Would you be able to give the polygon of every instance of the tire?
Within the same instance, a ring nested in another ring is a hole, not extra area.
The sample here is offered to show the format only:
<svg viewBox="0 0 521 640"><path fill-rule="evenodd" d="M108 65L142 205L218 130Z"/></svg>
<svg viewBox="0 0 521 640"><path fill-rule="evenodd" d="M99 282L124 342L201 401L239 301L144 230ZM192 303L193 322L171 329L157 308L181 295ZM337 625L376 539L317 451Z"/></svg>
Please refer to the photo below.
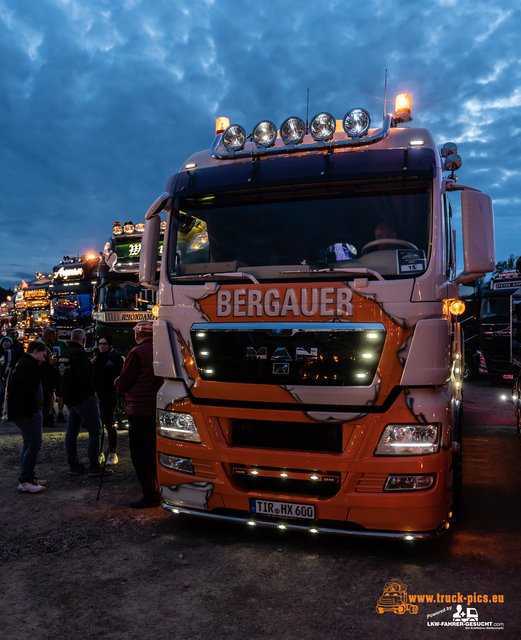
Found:
<svg viewBox="0 0 521 640"><path fill-rule="evenodd" d="M463 380L468 381L474 380L476 377L476 366L474 356L470 351L466 351L464 355Z"/></svg>

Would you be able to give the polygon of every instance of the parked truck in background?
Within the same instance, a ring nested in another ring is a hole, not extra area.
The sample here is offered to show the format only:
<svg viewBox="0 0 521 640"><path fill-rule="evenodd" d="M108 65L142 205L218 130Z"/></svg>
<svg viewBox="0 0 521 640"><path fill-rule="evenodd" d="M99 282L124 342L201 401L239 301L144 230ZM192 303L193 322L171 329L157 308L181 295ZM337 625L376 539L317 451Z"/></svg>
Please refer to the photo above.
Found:
<svg viewBox="0 0 521 640"><path fill-rule="evenodd" d="M50 306L50 317L51 323L59 338L65 341L70 340L72 329L81 328L86 332L87 339L86 346L89 350L93 347L94 335L94 329L92 316L93 306L93 296L96 285L99 261L99 257L93 254L89 254L79 257L71 258L66 256L53 269L53 277L52 282L49 286Z"/></svg>
<svg viewBox="0 0 521 640"><path fill-rule="evenodd" d="M365 109L351 109L340 122L324 111L308 123L291 116L278 128L270 121L259 122L249 136L243 127L218 119L212 148L195 154L168 181L165 192L148 209L141 250L140 283L159 292L154 323L154 372L165 380L157 396L158 422L157 461L164 508L176 513L259 526L351 535L414 539L435 537L450 526L460 480L462 341L458 317L464 306L458 299L458 286L495 269L493 213L490 196L457 183L453 172L462 164L455 145L447 143L440 153L428 129L400 126L412 120L409 96L399 96L395 113L386 115L381 129L370 128L371 118ZM461 196L465 276L457 277L450 195ZM156 277L161 211L168 215L160 277Z"/></svg>
<svg viewBox="0 0 521 640"><path fill-rule="evenodd" d="M96 322L96 333L98 337L105 334L111 335L113 339L113 347L125 356L135 345L133 328L139 320L153 320L152 309L156 301L156 293L140 284L138 276L142 235L144 224L140 223L135 225L130 221L123 224L115 221L112 231L112 236L106 243L102 253L99 268L99 282L95 294L95 307L92 315ZM162 245L161 240L156 261L159 268Z"/></svg>
<svg viewBox="0 0 521 640"><path fill-rule="evenodd" d="M521 286L521 274L516 271L510 271L497 274L490 280L489 288L483 291L480 312L479 341L479 372L480 376L494 383L513 380L513 366L511 362L510 307L512 294Z"/></svg>

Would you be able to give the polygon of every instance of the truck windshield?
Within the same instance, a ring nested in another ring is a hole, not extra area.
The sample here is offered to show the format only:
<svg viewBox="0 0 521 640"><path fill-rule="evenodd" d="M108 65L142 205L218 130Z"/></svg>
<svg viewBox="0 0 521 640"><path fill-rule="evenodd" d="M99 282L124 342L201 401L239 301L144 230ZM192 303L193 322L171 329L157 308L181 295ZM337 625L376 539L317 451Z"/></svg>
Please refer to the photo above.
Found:
<svg viewBox="0 0 521 640"><path fill-rule="evenodd" d="M51 316L55 319L71 319L87 317L91 315L92 305L92 294L65 294L51 298Z"/></svg>
<svg viewBox="0 0 521 640"><path fill-rule="evenodd" d="M332 183L325 185L300 185L200 195L178 199L174 211L169 251L169 273L172 278L212 272L243 271L261 278L287 277L288 270L305 277L312 270L330 267L334 269L369 268L388 278L416 275L426 269L430 239L431 189L429 179L410 179L398 181L362 181L355 183Z"/></svg>
<svg viewBox="0 0 521 640"><path fill-rule="evenodd" d="M141 284L137 282L126 281L122 282L111 282L100 289L99 306L101 310L116 309L121 309L139 311L144 311L151 310L155 302L155 291L143 288Z"/></svg>

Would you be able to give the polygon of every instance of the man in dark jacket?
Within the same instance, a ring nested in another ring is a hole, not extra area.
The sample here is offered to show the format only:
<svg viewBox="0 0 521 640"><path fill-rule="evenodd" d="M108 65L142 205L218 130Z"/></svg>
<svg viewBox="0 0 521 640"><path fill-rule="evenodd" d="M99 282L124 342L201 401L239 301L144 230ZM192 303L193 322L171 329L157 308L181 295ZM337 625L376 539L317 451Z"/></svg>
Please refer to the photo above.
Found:
<svg viewBox="0 0 521 640"><path fill-rule="evenodd" d="M22 492L39 493L45 490L46 481L38 481L35 476L35 467L43 442L43 421L41 407L43 399L43 391L39 367L48 353L48 349L42 342L34 341L28 345L27 353L23 354L17 363L10 377L8 388L8 405L9 419L14 421L20 430L23 438L23 445L20 458L20 474L18 490Z"/></svg>
<svg viewBox="0 0 521 640"><path fill-rule="evenodd" d="M89 468L88 473L89 477L98 477L102 475L112 473L112 469L103 469L99 462L100 448L100 438L102 430L100 421L99 402L95 389L91 369L91 364L84 348L86 338L83 329L74 329L71 334L71 339L66 350L59 356L59 369L62 380L62 389L64 401L69 411L67 428L65 436L65 443L68 461L70 469L68 474L76 475L85 471L84 465L80 463L77 452L77 439L82 423L89 433L88 446Z"/></svg>
<svg viewBox="0 0 521 640"><path fill-rule="evenodd" d="M143 491L143 498L129 504L133 508L144 508L157 507L162 503L157 474L156 433L156 396L163 380L155 376L153 370L152 322L140 320L134 328L137 346L130 351L126 359L120 377L115 380L115 387L124 394L125 408L129 421L129 443L132 462Z"/></svg>

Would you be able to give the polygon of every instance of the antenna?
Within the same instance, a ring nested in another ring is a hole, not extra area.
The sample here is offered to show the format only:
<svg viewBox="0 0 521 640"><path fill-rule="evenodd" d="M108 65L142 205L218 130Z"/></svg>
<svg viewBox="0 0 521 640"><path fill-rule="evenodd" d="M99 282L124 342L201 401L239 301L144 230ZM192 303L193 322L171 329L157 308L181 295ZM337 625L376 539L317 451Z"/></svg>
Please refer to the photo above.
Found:
<svg viewBox="0 0 521 640"><path fill-rule="evenodd" d="M310 133L309 132L309 89L308 87L307 92L307 102L306 121L306 134Z"/></svg>
<svg viewBox="0 0 521 640"><path fill-rule="evenodd" d="M385 76L384 95L384 110L383 115L385 121L386 113L386 102L387 84L387 68L385 71Z"/></svg>

